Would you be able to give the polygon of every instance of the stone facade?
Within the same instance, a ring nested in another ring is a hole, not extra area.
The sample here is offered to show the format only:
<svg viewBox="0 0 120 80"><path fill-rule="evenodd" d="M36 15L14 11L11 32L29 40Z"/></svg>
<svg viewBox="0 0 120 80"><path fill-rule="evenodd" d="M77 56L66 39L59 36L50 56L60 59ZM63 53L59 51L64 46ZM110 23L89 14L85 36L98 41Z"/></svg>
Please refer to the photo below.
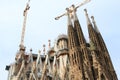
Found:
<svg viewBox="0 0 120 80"><path fill-rule="evenodd" d="M87 11L85 8L85 13L87 22L89 37L89 42L86 42L82 31L81 26L76 14L76 9L75 11L73 6L73 15L72 13L73 18L70 17L70 13L67 13L68 19L68 26L67 24L68 30L68 34L66 35L63 34L58 36L57 40L55 42L53 47L48 46L50 47L49 48L46 53L45 50L42 52L39 51L38 54L33 54L32 50L31 49L29 53L26 53L24 45L22 48L21 47L15 58L15 62L6 67L6 71L7 69L9 71L8 80L118 80L113 66L110 58L109 53L106 46L101 34L100 33L98 29L95 21L93 16L91 17L93 22L92 24L87 13Z"/></svg>

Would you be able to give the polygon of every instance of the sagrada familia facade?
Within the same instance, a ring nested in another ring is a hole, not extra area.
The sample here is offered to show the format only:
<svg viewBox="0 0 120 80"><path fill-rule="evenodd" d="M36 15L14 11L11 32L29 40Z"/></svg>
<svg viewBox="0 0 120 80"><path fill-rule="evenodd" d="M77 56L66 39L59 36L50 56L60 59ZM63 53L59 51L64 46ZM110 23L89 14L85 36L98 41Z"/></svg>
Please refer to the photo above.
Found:
<svg viewBox="0 0 120 80"><path fill-rule="evenodd" d="M50 39L49 42L49 48L46 52L45 48L42 53L42 51L37 52L39 53L38 54L34 54L31 49L29 53L26 52L25 46L21 45L20 44L20 48L15 58L15 62L11 64L6 66L6 70L10 71L9 72L8 76L8 80L118 80L117 77L117 76L110 58L110 56L104 41L100 32L92 15L91 20L89 17L86 9L84 9L86 18L89 36L89 42L86 42L84 35L82 31L80 23L76 13L76 10L73 4L72 6L72 13L69 12L71 11L68 7L66 10L67 10L67 15L68 19L67 24L67 35L61 34L63 35L59 35L56 41L52 47L50 45Z"/></svg>

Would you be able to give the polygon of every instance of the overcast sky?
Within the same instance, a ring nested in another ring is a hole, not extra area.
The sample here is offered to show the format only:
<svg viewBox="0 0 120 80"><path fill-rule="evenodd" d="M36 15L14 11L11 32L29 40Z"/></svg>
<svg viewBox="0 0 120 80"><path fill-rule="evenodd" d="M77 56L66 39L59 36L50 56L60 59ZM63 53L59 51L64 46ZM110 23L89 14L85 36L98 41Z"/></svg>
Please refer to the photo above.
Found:
<svg viewBox="0 0 120 80"><path fill-rule="evenodd" d="M73 4L78 4L83 1L81 0L35 0L31 0L30 6L31 6L29 11L28 14L26 31L25 38L25 45L27 49L26 52L29 52L29 49L32 48L34 53L38 53L38 50L43 50L42 46L45 44L48 46L48 42L49 38L52 42L52 46L54 42L58 35L67 33L67 19L64 15L60 20L56 21L54 19L55 17L64 12L65 12L65 8L68 7ZM77 10L77 14L83 30L86 39L87 38L88 38L87 26L86 25L86 20L83 9L87 8L89 16L94 16L98 27L103 37L108 49L116 72L119 79L120 79L120 46L120 8L120 1L118 0L92 0L91 2L81 7ZM27 0L0 0L0 48L0 80L7 80L7 77L8 73L5 69L6 65L8 65L14 62L15 57L17 50L18 52L20 42L22 26L23 22L23 11L25 7Z"/></svg>

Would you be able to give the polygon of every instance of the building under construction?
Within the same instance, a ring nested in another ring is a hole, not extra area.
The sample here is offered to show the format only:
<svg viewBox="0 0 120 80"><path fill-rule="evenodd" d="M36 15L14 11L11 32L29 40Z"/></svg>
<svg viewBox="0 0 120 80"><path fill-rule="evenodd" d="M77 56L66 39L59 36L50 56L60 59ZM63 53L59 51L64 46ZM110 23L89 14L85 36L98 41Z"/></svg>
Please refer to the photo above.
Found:
<svg viewBox="0 0 120 80"><path fill-rule="evenodd" d="M43 45L44 49L43 51L39 51L36 54L32 52L32 48L28 54L26 51L26 49L24 45L24 39L25 29L26 25L27 13L30 7L29 6L29 1L24 11L24 20L21 38L21 42L19 47L20 47L18 52L15 57L15 62L11 64L6 66L6 70L8 70L8 80L118 80L117 77L117 76L110 58L109 53L106 46L101 34L92 15L91 20L89 17L86 9L84 9L85 13L88 30L89 38L89 42L86 42L84 35L82 31L80 23L76 13L77 10L80 5L78 6L72 5L71 7L67 8L66 9L66 13L55 18L57 20L64 15L67 16L67 35L62 34L61 36L60 34L52 47L49 39L49 46L48 50L45 50L45 45ZM80 4L83 5L83 4L84 3Z"/></svg>

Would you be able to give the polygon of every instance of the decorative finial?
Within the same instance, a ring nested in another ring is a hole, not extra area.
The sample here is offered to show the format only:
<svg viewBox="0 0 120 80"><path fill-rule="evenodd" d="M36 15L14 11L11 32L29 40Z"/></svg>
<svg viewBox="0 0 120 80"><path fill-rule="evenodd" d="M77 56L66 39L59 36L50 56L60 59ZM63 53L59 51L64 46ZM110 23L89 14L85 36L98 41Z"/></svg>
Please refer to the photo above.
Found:
<svg viewBox="0 0 120 80"><path fill-rule="evenodd" d="M69 8L66 8L67 12L68 15L70 10L69 9Z"/></svg>
<svg viewBox="0 0 120 80"><path fill-rule="evenodd" d="M91 18L94 22L94 16L91 16Z"/></svg>
<svg viewBox="0 0 120 80"><path fill-rule="evenodd" d="M99 30L94 19L94 16L91 16L92 21L94 26L95 31L99 33Z"/></svg>
<svg viewBox="0 0 120 80"><path fill-rule="evenodd" d="M87 21L87 25L90 25L91 24L87 11L87 9L84 9Z"/></svg>
<svg viewBox="0 0 120 80"><path fill-rule="evenodd" d="M43 50L45 56L45 47L46 47L44 43L43 46Z"/></svg>
<svg viewBox="0 0 120 80"><path fill-rule="evenodd" d="M75 5L73 3L72 6L73 7L75 8Z"/></svg>
<svg viewBox="0 0 120 80"><path fill-rule="evenodd" d="M39 51L38 49L38 53L41 53L40 49Z"/></svg>
<svg viewBox="0 0 120 80"><path fill-rule="evenodd" d="M87 15L87 9L84 9L84 10L86 13Z"/></svg>
<svg viewBox="0 0 120 80"><path fill-rule="evenodd" d="M52 47L51 46L51 40L48 40L49 43L48 48Z"/></svg>
<svg viewBox="0 0 120 80"><path fill-rule="evenodd" d="M32 48L31 47L30 52L32 52Z"/></svg>

